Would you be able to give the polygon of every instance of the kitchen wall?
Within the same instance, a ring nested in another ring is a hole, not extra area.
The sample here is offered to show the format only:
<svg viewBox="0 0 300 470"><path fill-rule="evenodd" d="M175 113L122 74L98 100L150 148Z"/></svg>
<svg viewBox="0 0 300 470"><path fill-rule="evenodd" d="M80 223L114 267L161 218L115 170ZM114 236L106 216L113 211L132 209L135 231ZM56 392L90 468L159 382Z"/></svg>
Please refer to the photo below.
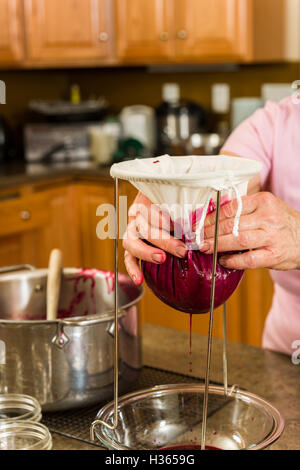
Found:
<svg viewBox="0 0 300 470"><path fill-rule="evenodd" d="M113 108L117 110L126 105L140 103L155 106L161 101L161 88L163 83L167 81L175 81L180 84L183 97L194 100L210 108L211 92L211 85L216 82L227 82L231 87L232 97L253 96L260 96L261 84L268 82L292 82L300 77L300 63L296 63L238 66L229 68L223 67L217 69L180 72L175 70L167 73L149 71L143 68L123 68L59 70L23 70L1 71L0 78L7 83L7 105L1 107L1 112L13 126L17 126L23 119L27 104L30 99L66 99L69 95L69 91L71 83L78 83L81 87L83 99L92 95L96 96L103 95L108 99Z"/></svg>

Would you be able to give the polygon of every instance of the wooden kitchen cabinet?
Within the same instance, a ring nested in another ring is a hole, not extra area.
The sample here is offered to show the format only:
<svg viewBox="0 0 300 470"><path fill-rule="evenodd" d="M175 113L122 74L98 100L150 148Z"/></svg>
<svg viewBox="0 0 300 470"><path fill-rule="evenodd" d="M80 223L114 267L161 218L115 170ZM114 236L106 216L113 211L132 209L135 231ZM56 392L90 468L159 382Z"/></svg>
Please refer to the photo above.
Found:
<svg viewBox="0 0 300 470"><path fill-rule="evenodd" d="M1 265L4 266L19 264L31 264L36 266L41 263L41 259L46 248L43 242L45 228L50 222L48 209L46 199L43 194L37 197L27 196L15 199L5 201L0 203L0 219L2 222L0 229L0 253Z"/></svg>
<svg viewBox="0 0 300 470"><path fill-rule="evenodd" d="M104 180L99 183L72 184L62 183L56 187L54 182L44 185L27 185L25 194L18 188L0 194L0 220L4 222L0 227L0 266L16 264L32 264L38 268L47 266L50 252L54 248L60 248L63 253L63 266L68 267L84 267L114 270L114 247L113 232L111 239L100 240L96 232L98 223L106 216L105 212L97 215L97 208L103 204L113 206L114 202L114 189L110 180ZM128 195L128 202L124 210L127 216L128 206L132 203L137 191L128 183L120 181L120 195ZM122 244L121 240L119 244L120 262L120 271L125 272ZM123 226L126 227L127 217L123 222Z"/></svg>
<svg viewBox="0 0 300 470"><path fill-rule="evenodd" d="M112 25L113 21L111 8L112 4L111 0L24 0L25 10L25 16L28 62L44 64L71 64L75 65L86 64L99 64L111 56L113 44L113 38Z"/></svg>
<svg viewBox="0 0 300 470"><path fill-rule="evenodd" d="M84 268L96 268L106 270L114 270L114 243L113 239L100 240L97 235L97 225L103 218L97 215L97 209L101 204L112 205L114 200L113 185L109 182L97 185L93 184L89 184L78 185L77 190L78 191L81 234L81 246Z"/></svg>
<svg viewBox="0 0 300 470"><path fill-rule="evenodd" d="M38 268L47 267L49 255L53 248L60 248L63 252L63 266L81 266L82 261L80 249L78 224L80 220L77 216L75 196L71 187L58 188L34 193L34 188L30 188L30 194L0 201L0 219L2 223L0 227L0 266L6 266L20 264L31 264ZM75 208L75 215L71 209L71 207ZM18 192L13 191L12 196Z"/></svg>
<svg viewBox="0 0 300 470"><path fill-rule="evenodd" d="M139 0L116 0L116 26L117 48L117 55L119 59L137 60L141 62L148 59L155 61L170 58L173 54L174 45L172 40L173 38L173 0L146 0L142 2Z"/></svg>
<svg viewBox="0 0 300 470"><path fill-rule="evenodd" d="M55 248L59 248L63 254L63 267L81 267L83 264L83 260L81 248L80 231L80 217L78 209L78 199L76 187L72 185L66 185L61 187L46 190L41 193L46 199L46 210L48 213L48 222L45 227L41 239L41 244L44 248L40 254L38 267L44 267L48 265L50 251Z"/></svg>
<svg viewBox="0 0 300 470"><path fill-rule="evenodd" d="M117 53L119 59L127 62L154 63L163 59L173 63L192 63L253 62L282 60L284 56L284 19L285 7L284 0L144 0L142 9L140 0L116 0L116 19Z"/></svg>
<svg viewBox="0 0 300 470"><path fill-rule="evenodd" d="M89 184L78 185L77 188L79 204L81 235L81 245L84 268L95 268L114 271L114 225L113 214L110 219L111 229L110 234L111 238L101 239L97 236L97 230L98 224L107 219L109 210L114 206L114 190L112 181L108 180L97 184L93 183ZM119 196L126 197L120 204L120 217L119 221L120 233L120 238L122 235L121 231L127 226L127 216L129 207L133 202L136 195L137 191L131 184L124 181L119 181ZM124 251L122 245L122 238L119 241L119 272L126 272L124 261ZM101 205L104 205L103 211L97 210ZM109 228L105 226L105 232Z"/></svg>
<svg viewBox="0 0 300 470"><path fill-rule="evenodd" d="M22 0L0 0L0 65L12 65L20 63L24 57L24 46L23 27L22 4Z"/></svg>
<svg viewBox="0 0 300 470"><path fill-rule="evenodd" d="M143 65L161 63L169 64L202 63L237 63L277 61L285 59L285 0L108 0L0 0L0 66L15 65L22 67L64 67L136 64Z"/></svg>
<svg viewBox="0 0 300 470"><path fill-rule="evenodd" d="M247 11L245 8L246 2L238 0L214 0L210 1L202 0L175 0L175 23L176 27L175 50L177 60L197 59L197 58L213 60L238 60L245 56L247 52L247 35L249 34L247 20Z"/></svg>

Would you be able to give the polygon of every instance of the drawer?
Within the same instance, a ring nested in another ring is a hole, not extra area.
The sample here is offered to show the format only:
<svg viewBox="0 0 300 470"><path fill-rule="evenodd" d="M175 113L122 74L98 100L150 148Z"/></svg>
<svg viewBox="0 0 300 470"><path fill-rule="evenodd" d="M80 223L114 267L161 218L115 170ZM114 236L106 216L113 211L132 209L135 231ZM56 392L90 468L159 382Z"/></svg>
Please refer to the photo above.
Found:
<svg viewBox="0 0 300 470"><path fill-rule="evenodd" d="M11 200L0 202L0 236L4 236L30 230L46 225L49 221L50 214L49 205L49 200L45 194L33 194L35 195L26 196Z"/></svg>

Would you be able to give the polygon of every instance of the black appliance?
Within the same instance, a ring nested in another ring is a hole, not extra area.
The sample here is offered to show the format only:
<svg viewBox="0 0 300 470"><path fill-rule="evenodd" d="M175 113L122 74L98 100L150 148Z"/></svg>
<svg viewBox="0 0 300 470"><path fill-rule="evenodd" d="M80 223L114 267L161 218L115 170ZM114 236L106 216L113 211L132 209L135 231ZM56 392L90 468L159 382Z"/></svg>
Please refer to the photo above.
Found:
<svg viewBox="0 0 300 470"><path fill-rule="evenodd" d="M13 141L12 136L12 132L5 119L0 115L0 162L8 161L13 155L13 150L12 143Z"/></svg>
<svg viewBox="0 0 300 470"><path fill-rule="evenodd" d="M178 84L165 84L163 88L163 103L156 109L158 146L157 150L159 154L167 153L171 155L185 155L188 151L188 144L192 135L196 133L203 133L207 132L207 121L205 109L201 106L194 102L180 99L180 90Z"/></svg>

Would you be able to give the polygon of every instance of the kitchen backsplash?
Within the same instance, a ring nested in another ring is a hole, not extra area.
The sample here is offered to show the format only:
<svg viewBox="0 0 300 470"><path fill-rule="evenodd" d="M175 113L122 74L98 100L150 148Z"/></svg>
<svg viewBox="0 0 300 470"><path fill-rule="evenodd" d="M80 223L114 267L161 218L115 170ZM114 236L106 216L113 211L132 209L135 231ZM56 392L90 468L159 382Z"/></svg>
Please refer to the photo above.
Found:
<svg viewBox="0 0 300 470"><path fill-rule="evenodd" d="M134 104L143 104L156 107L161 101L161 92L163 83L172 81L180 84L181 94L184 98L198 102L209 109L211 105L211 84L220 82L229 84L231 89L231 97L260 96L262 83L291 83L300 77L300 65L296 63L282 64L254 65L240 66L233 70L205 71L194 72L150 73L142 68L88 69L60 70L31 70L1 71L0 78L6 82L7 88L7 104L1 107L1 113L14 128L22 121L28 102L33 99L51 100L68 98L72 83L79 83L83 99L92 96L104 96L117 111L126 106Z"/></svg>

